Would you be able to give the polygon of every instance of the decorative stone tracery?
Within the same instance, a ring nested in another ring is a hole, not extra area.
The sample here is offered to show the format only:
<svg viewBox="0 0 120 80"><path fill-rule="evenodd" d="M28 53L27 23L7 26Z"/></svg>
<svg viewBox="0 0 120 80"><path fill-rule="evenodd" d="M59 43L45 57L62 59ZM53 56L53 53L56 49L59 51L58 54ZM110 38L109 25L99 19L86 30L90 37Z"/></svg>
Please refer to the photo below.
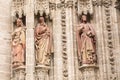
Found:
<svg viewBox="0 0 120 80"><path fill-rule="evenodd" d="M49 0L36 0L35 3L35 14L37 14L39 12L41 16L42 16L44 12L45 12L47 16L48 16L50 12L49 9Z"/></svg>
<svg viewBox="0 0 120 80"><path fill-rule="evenodd" d="M66 23L65 18L66 20L66 13L64 8L61 13L61 19L62 33L62 53L63 57L62 55L63 59L63 80L67 80L68 78L68 73L67 60L68 58L67 53L67 49L66 44L67 46L67 42L66 37L67 39L66 32Z"/></svg>
<svg viewBox="0 0 120 80"><path fill-rule="evenodd" d="M109 61L111 73L110 78L110 80L117 80L116 74L115 70L116 72L115 67L115 61L114 50L113 52L114 48L113 35L112 27L111 22L111 9L110 8L112 7L110 7L112 4L111 0L105 0L107 1L103 1L103 3L105 14L105 24L106 22L105 26L106 24L107 36L108 36L107 39L107 47L109 55Z"/></svg>
<svg viewBox="0 0 120 80"><path fill-rule="evenodd" d="M92 0L78 0L78 5L77 3L78 7L78 15L81 15L82 13L87 14L89 12L91 14L93 14L93 9Z"/></svg>
<svg viewBox="0 0 120 80"><path fill-rule="evenodd" d="M15 16L17 14L20 16L18 17L22 17L23 13L25 16L26 12L26 8L25 4L26 0L13 0L12 3L12 15Z"/></svg>

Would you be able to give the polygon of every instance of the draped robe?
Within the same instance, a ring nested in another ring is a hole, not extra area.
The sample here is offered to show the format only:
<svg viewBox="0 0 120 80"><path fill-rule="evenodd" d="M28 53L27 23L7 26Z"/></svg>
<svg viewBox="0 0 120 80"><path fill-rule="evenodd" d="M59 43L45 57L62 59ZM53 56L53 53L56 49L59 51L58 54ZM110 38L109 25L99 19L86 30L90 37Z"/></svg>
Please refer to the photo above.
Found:
<svg viewBox="0 0 120 80"><path fill-rule="evenodd" d="M12 60L13 67L20 66L24 65L25 61L25 28L23 27L19 27L17 28L16 28L14 32L12 34L12 52L13 60L12 58L13 62Z"/></svg>
<svg viewBox="0 0 120 80"><path fill-rule="evenodd" d="M81 23L77 29L77 43L79 60L81 65L86 64L96 64L97 61L96 56L97 58L96 53L96 49L95 51L96 48L96 44L95 46L96 42L96 38L94 37L96 37L95 32L91 24L89 23L83 24L85 23Z"/></svg>
<svg viewBox="0 0 120 80"><path fill-rule="evenodd" d="M35 30L35 42L36 56L36 61L38 65L50 65L50 57L51 53L50 55L51 51L51 44L52 46L51 41L52 37L51 39L51 33L49 27L48 28L46 24L42 25L38 24Z"/></svg>

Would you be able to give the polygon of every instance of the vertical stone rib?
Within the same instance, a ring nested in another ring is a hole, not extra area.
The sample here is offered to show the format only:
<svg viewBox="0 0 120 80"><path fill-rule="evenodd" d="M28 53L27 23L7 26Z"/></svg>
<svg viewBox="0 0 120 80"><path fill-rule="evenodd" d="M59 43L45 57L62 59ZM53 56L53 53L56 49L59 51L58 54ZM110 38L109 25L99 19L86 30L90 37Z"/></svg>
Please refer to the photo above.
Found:
<svg viewBox="0 0 120 80"><path fill-rule="evenodd" d="M63 67L62 58L62 53L61 55L62 50L61 37L62 39L61 35L61 31L62 33L61 28L61 11L58 9L56 9L55 13L54 17L55 16L54 20L53 21L53 33L54 37L53 35L54 43L53 42L54 46L54 80L63 80L62 77L62 65Z"/></svg>
<svg viewBox="0 0 120 80"><path fill-rule="evenodd" d="M26 8L27 9L26 14L26 28L27 26L26 35L26 80L35 80L34 76L35 68L35 58L34 43L34 0L26 0L27 3Z"/></svg>
<svg viewBox="0 0 120 80"><path fill-rule="evenodd" d="M75 80L75 71L74 73L75 68L74 70L75 66L73 66L74 62L74 57L73 44L73 39L74 41L73 34L74 36L73 31L74 27L73 29L74 25L73 27L73 18L72 14L73 16L72 10L73 12L73 2L74 1L71 0L67 1L66 15L66 28L67 42L68 42L67 45L67 50L68 58L67 63L68 61L68 80Z"/></svg>
<svg viewBox="0 0 120 80"><path fill-rule="evenodd" d="M104 21L102 17L103 12L102 14L101 0L96 0L98 1L94 1L93 3L95 11L95 24L97 24L93 27L97 30L94 31L96 31L97 39L97 49L98 61L99 65L98 63L99 67L99 75L98 73L99 77L99 80L101 80L106 79L107 75L106 74L106 61L105 56L106 58L105 54L104 45L104 40L103 27L102 28L103 24L103 20Z"/></svg>
<svg viewBox="0 0 120 80"><path fill-rule="evenodd" d="M102 2L102 4L104 8L104 12L106 12L104 14L105 18L104 16L105 24L105 29L106 33L103 34L106 35L105 45L106 43L105 47L106 45L105 49L106 47L107 61L107 73L108 77L106 77L110 80L117 80L116 71L115 65L117 65L115 63L116 59L115 58L115 54L114 50L115 48L114 39L114 35L113 30L114 32L113 28L114 29L112 26L112 17L111 19L112 15L111 12L112 14L112 1L110 0L106 0Z"/></svg>

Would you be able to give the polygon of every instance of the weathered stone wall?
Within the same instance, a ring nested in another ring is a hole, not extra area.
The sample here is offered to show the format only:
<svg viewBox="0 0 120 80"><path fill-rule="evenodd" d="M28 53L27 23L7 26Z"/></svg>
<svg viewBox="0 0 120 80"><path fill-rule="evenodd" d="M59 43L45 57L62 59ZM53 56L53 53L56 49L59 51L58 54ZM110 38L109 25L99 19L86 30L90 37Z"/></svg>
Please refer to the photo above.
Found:
<svg viewBox="0 0 120 80"><path fill-rule="evenodd" d="M10 80L11 71L10 73L11 69L11 66L10 68L11 64L11 54L10 56L11 52L11 47L10 43L11 37L10 32L11 26L11 24L10 13L11 15L10 10L11 0L7 0L6 3L4 0L0 0L0 80Z"/></svg>

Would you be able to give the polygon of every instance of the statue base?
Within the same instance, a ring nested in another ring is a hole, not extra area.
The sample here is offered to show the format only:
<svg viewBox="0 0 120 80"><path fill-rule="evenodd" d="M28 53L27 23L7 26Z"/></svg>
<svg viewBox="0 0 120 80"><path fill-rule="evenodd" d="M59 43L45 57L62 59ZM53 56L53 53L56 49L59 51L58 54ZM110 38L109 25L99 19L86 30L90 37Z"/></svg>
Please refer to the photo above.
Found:
<svg viewBox="0 0 120 80"><path fill-rule="evenodd" d="M90 65L86 64L84 65L83 65L79 67L80 75L80 80L98 80L98 75L97 75L99 67L98 69L98 66L94 65Z"/></svg>
<svg viewBox="0 0 120 80"><path fill-rule="evenodd" d="M49 74L50 66L41 65L37 65L35 68L35 80L49 80Z"/></svg>
<svg viewBox="0 0 120 80"><path fill-rule="evenodd" d="M18 66L20 67L13 68L12 71L12 76L11 80L25 80L25 74L26 76L25 71L25 66Z"/></svg>

